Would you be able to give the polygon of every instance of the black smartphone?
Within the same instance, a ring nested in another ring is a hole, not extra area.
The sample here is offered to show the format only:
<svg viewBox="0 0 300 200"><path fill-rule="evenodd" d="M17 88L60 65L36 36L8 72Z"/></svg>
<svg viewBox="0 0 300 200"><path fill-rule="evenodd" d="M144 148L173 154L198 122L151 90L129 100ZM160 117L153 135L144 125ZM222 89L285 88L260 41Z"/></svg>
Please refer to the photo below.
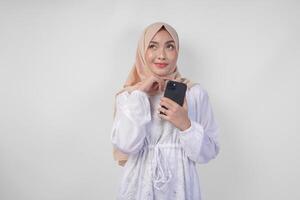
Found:
<svg viewBox="0 0 300 200"><path fill-rule="evenodd" d="M186 84L180 82L174 81L169 80L167 83L166 88L164 93L164 97L170 98L170 99L174 101L181 106L183 106L184 102L185 94L186 94L187 86ZM161 106L163 107L167 109L165 106ZM160 114L165 114L161 112L160 112Z"/></svg>

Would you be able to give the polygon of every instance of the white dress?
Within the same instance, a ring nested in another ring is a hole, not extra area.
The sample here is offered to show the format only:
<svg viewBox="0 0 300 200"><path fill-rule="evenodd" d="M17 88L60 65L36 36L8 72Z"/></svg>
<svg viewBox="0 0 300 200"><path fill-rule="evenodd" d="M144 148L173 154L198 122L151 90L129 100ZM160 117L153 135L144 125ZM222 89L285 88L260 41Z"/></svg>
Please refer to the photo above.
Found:
<svg viewBox="0 0 300 200"><path fill-rule="evenodd" d="M181 131L168 121L163 119L158 116L157 111L159 106L159 99L162 97L162 93L154 96L150 96L146 93L139 90L135 90L130 93L126 91L118 95L116 99L116 114L111 134L111 139L112 145L125 153L129 154L129 158L124 167L123 175L119 186L117 200L201 200L200 183L196 167L196 163L206 163L218 155L220 147L218 141L218 126L214 118L212 109L207 91L199 84L195 84L193 87L187 90L186 95L188 107L188 114L191 121L191 127L183 131Z"/></svg>

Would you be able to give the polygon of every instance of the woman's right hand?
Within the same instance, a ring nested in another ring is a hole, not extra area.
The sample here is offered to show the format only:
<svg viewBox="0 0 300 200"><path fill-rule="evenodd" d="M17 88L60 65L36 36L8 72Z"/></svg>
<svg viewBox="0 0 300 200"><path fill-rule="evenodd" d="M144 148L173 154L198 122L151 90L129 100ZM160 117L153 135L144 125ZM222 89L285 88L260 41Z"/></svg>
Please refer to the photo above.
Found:
<svg viewBox="0 0 300 200"><path fill-rule="evenodd" d="M148 78L141 82L140 87L139 85L138 89L147 93L150 95L153 95L161 91L162 92L163 92L165 84L165 80L156 76L152 75L148 77Z"/></svg>

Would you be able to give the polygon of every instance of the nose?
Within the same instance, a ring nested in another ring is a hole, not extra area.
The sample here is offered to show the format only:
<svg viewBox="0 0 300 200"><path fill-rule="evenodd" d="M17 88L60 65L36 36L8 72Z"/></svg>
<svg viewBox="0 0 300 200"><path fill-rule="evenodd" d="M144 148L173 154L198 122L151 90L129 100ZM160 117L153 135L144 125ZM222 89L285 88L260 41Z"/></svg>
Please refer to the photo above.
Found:
<svg viewBox="0 0 300 200"><path fill-rule="evenodd" d="M160 49L158 56L158 59L163 60L167 59L166 58L166 54L164 49L162 49L164 48Z"/></svg>

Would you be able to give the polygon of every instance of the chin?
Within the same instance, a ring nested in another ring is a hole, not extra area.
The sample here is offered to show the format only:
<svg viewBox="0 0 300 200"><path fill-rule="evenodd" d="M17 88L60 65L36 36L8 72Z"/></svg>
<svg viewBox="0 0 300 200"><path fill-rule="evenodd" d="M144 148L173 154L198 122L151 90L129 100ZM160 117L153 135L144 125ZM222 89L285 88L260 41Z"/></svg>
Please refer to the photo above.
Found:
<svg viewBox="0 0 300 200"><path fill-rule="evenodd" d="M163 69L164 70L157 70L153 71L156 72L154 73L160 76L165 76L169 74L169 71L167 71Z"/></svg>
<svg viewBox="0 0 300 200"><path fill-rule="evenodd" d="M160 69L156 67L151 70L156 74L160 76L166 76L170 73L170 69L168 68L164 68Z"/></svg>

